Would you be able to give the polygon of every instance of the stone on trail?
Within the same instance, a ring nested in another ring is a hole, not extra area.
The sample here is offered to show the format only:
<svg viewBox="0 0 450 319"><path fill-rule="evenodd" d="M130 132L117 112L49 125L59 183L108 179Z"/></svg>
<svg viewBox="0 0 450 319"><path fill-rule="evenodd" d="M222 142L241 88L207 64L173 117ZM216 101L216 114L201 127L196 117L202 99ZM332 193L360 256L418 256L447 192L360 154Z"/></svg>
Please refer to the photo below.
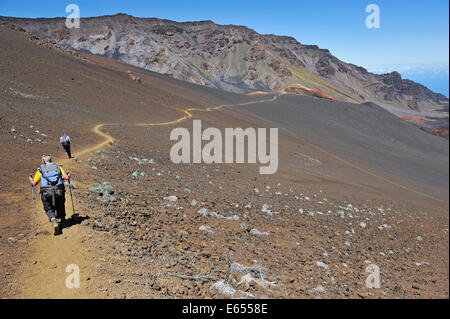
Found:
<svg viewBox="0 0 450 319"><path fill-rule="evenodd" d="M262 232L255 228L254 228L249 232L254 235L265 236L269 236L269 233L267 232Z"/></svg>
<svg viewBox="0 0 450 319"><path fill-rule="evenodd" d="M219 214L216 212L213 212L209 213L211 217L219 219L233 220L235 221L239 220L239 216L235 215L227 217L226 217L223 215Z"/></svg>
<svg viewBox="0 0 450 319"><path fill-rule="evenodd" d="M264 266L260 265L249 266L238 263L237 262L233 262L230 267L230 272L249 273L253 273L259 278L263 279L266 269Z"/></svg>
<svg viewBox="0 0 450 319"><path fill-rule="evenodd" d="M100 222L94 219L94 222L93 229L103 229L104 227L104 225Z"/></svg>
<svg viewBox="0 0 450 319"><path fill-rule="evenodd" d="M251 273L248 273L248 274L241 276L241 281L237 283L239 285L243 283L247 285L248 286L253 282L254 282L265 289L271 286L275 286L275 284L276 283L267 281L268 280L254 278Z"/></svg>
<svg viewBox="0 0 450 319"><path fill-rule="evenodd" d="M171 195L173 196L164 197L164 201L170 202L173 203L177 202L178 199L177 196Z"/></svg>
<svg viewBox="0 0 450 319"><path fill-rule="evenodd" d="M312 289L313 292L321 293L325 293L326 290L325 289L322 285L320 285Z"/></svg>
<svg viewBox="0 0 450 319"><path fill-rule="evenodd" d="M210 290L211 293L216 293L222 295L227 295L231 297L234 297L236 293L236 290L228 283L223 280L221 280L211 285Z"/></svg>
<svg viewBox="0 0 450 319"><path fill-rule="evenodd" d="M209 226L203 225L198 228L198 229L202 231L208 232L208 233L212 234L214 233Z"/></svg>
<svg viewBox="0 0 450 319"><path fill-rule="evenodd" d="M320 261L317 261L316 264L318 267L325 269L329 269L329 266L326 264Z"/></svg>
<svg viewBox="0 0 450 319"><path fill-rule="evenodd" d="M273 212L268 208L271 207L267 204L263 204L262 209L261 207L261 211L265 213L270 216L277 215L275 214L279 214L279 212Z"/></svg>
<svg viewBox="0 0 450 319"><path fill-rule="evenodd" d="M365 228L366 228L367 224L365 222L361 222L360 225L360 227Z"/></svg>
<svg viewBox="0 0 450 319"><path fill-rule="evenodd" d="M379 231L380 230L387 229L391 229L392 227L386 224L385 224L378 226Z"/></svg>
<svg viewBox="0 0 450 319"><path fill-rule="evenodd" d="M208 210L206 208L202 208L198 210L198 212L201 216L206 217L208 217Z"/></svg>

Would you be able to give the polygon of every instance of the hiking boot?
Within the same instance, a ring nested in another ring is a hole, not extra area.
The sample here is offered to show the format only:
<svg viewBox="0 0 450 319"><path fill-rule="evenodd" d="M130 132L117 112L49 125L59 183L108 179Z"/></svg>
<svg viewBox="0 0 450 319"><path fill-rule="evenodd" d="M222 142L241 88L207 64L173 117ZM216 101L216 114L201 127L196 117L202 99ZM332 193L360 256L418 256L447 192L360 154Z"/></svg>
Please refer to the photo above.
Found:
<svg viewBox="0 0 450 319"><path fill-rule="evenodd" d="M55 219L53 222L52 220L52 225L54 230L54 234L55 236L60 234L61 232L59 225Z"/></svg>

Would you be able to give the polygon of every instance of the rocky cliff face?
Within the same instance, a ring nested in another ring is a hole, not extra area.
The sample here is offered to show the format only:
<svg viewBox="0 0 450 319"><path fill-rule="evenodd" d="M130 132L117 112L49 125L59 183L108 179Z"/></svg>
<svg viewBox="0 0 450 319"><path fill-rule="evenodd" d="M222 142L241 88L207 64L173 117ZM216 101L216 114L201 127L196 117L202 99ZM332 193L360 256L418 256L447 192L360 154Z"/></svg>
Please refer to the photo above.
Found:
<svg viewBox="0 0 450 319"><path fill-rule="evenodd" d="M424 110L442 108L449 103L445 96L433 92L423 86L412 81L402 79L398 72L382 75L372 74L363 68L343 62L331 55L329 51L313 45L304 45L291 37L271 35L261 35L246 27L231 25L218 25L210 21L180 23L152 18L137 18L123 14L117 15L82 19L80 29L66 29L64 18L44 19L27 19L0 17L0 20L18 25L28 31L51 39L62 45L78 50L109 57L156 72L168 74L180 79L229 91L244 93L255 91L273 91L297 83L344 101L360 103L369 102L415 110Z"/></svg>

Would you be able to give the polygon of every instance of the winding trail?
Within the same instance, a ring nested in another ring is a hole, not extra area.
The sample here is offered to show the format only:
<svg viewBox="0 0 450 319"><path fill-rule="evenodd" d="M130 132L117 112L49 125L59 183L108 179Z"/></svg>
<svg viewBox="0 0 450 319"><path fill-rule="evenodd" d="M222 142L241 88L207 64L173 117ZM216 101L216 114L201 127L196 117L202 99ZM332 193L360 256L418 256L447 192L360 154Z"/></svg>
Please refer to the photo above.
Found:
<svg viewBox="0 0 450 319"><path fill-rule="evenodd" d="M278 98L278 95L274 95L272 98L263 100L253 101L246 102L237 104L226 104L213 107L201 108L197 108L193 107L183 110L179 110L186 115L175 120L165 122L151 123L138 123L133 125L140 127L161 126L166 126L173 125L192 118L193 116L192 112L209 112L220 109L228 107L235 107L274 101ZM78 157L79 157L85 154L95 151L102 148L107 145L114 143L114 139L110 134L104 133L101 129L106 126L112 126L123 125L123 123L100 123L95 126L92 130L94 134L104 138L102 142L93 146L87 147L73 154ZM64 158L58 160L61 162L66 162L66 164L68 159Z"/></svg>
<svg viewBox="0 0 450 319"><path fill-rule="evenodd" d="M321 147L314 144L301 137L297 137L300 139L306 144L324 154L350 167L367 174L372 177L380 179L391 184L392 185L425 197L443 204L447 204L447 202L439 199L427 194L410 188L401 184L392 181L387 178L372 172L366 168L350 162L336 155L330 153ZM209 112L228 107L236 107L262 103L275 101L280 95L287 94L285 93L274 94L273 98L247 102L236 104L226 104L213 107L199 108L192 107L184 110L181 110L185 115L175 120L165 122L151 123L138 123L133 126L145 127L158 126L167 126L176 124L192 118L193 116L192 112ZM91 147L85 148L75 154L75 156L80 156L95 151L104 147L105 145L114 143L114 139L111 135L104 133L101 129L106 126L123 125L119 123L102 123L97 125L93 128L93 132L97 135L103 137L104 141Z"/></svg>
<svg viewBox="0 0 450 319"><path fill-rule="evenodd" d="M367 174L372 177L377 178L389 183L394 186L401 188L405 190L438 202L442 204L447 204L447 202L439 199L427 194L410 188L401 184L394 182L387 178L372 172L366 168L362 167L331 153L321 147L314 144L301 137L297 137L304 143L333 159L345 165ZM165 122L151 123L139 123L133 125L135 126L141 127L162 126L167 126L177 124L193 117L193 112L209 112L228 107L236 107L262 103L275 101L280 96L288 93L277 93L271 98L262 100L252 101L236 104L226 104L213 107L199 108L192 107L184 110L181 110L185 115L175 120ZM75 156L80 156L95 151L104 147L105 145L114 143L114 139L111 135L104 133L101 129L106 126L123 125L119 123L102 123L97 125L93 128L93 132L97 135L103 137L104 141L91 147L85 148L75 154Z"/></svg>

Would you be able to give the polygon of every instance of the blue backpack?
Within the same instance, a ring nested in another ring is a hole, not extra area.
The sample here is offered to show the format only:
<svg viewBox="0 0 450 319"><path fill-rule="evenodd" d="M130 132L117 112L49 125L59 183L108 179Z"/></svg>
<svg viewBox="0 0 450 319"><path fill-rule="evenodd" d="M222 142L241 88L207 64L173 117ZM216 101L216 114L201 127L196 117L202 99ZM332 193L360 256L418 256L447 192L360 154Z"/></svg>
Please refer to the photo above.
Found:
<svg viewBox="0 0 450 319"><path fill-rule="evenodd" d="M41 175L41 179L42 187L57 186L63 184L62 176L61 171L59 167L56 163L48 163L40 166L39 170Z"/></svg>

